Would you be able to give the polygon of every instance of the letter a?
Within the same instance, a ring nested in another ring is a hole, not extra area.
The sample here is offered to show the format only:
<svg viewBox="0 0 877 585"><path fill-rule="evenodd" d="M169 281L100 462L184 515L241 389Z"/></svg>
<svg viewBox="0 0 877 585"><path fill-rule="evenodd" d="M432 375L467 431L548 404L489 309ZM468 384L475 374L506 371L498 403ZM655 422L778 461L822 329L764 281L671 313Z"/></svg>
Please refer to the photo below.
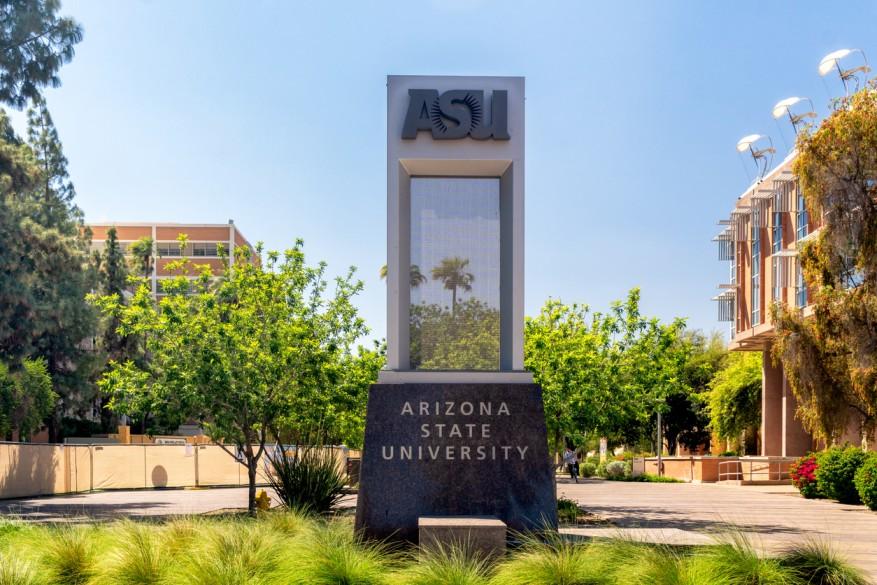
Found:
<svg viewBox="0 0 877 585"><path fill-rule="evenodd" d="M410 100L401 135L402 139L416 139L419 130L432 130L432 125L429 114L429 109L433 103L438 100L438 91L434 90L429 90L409 89L409 96Z"/></svg>

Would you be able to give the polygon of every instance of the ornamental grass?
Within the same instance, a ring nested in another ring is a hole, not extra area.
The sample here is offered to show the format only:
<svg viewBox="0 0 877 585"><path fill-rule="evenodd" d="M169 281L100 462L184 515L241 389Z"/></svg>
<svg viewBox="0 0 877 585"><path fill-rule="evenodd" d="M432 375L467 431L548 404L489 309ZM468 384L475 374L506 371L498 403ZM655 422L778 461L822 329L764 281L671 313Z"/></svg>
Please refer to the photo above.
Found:
<svg viewBox="0 0 877 585"><path fill-rule="evenodd" d="M120 521L84 526L27 524L5 519L0 526L0 585L324 585L822 585L868 585L868 579L824 542L807 540L775 557L763 556L742 534L730 533L711 546L679 547L620 539L577 540L557 534L522 537L522 544L500 559L486 559L456 546L437 546L424 551L391 547L385 543L365 541L355 535L350 517L330 519L296 512L269 511L255 519L244 516L191 517L165 521Z"/></svg>

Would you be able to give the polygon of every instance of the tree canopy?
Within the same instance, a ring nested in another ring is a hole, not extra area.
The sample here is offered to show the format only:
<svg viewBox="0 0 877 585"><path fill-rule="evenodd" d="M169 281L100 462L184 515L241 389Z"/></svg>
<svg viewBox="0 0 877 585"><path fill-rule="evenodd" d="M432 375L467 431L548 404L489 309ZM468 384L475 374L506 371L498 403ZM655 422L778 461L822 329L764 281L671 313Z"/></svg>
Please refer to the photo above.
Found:
<svg viewBox="0 0 877 585"><path fill-rule="evenodd" d="M548 430L558 448L566 436L581 444L586 437L605 436L617 441L637 441L647 434L652 413L659 409L666 410L666 398L684 386L682 369L688 349L680 340L685 323L680 319L666 325L655 319L642 316L639 308L640 292L633 288L625 301L613 303L609 313L592 312L588 306L566 305L557 300L548 300L538 315L525 321L525 365L542 387Z"/></svg>
<svg viewBox="0 0 877 585"><path fill-rule="evenodd" d="M0 353L7 362L16 363L27 357L43 357L62 400L60 411L83 415L91 412L94 390L89 382L93 362L81 343L94 333L96 314L83 298L92 285L88 249L88 234L83 226L81 214L73 202L75 192L67 174L66 163L58 136L44 103L38 99L28 114L28 143L15 135L4 112L0 111L0 236L4 244L0 247ZM57 440L57 419L49 421L53 439Z"/></svg>
<svg viewBox="0 0 877 585"><path fill-rule="evenodd" d="M257 466L269 440L307 436L313 431L329 436L361 437L359 415L343 413L344 404L360 408L364 403L363 394L383 361L370 350L351 351L353 343L367 331L351 300L363 287L351 271L335 281L334 291L329 294L324 265L308 266L301 241L283 253L270 252L253 262L246 247L236 248L236 257L217 280L207 265L203 267L183 258L168 265L180 275L162 281L164 296L156 305L144 280L128 305L122 304L116 294L94 298L106 314L118 317L120 334L141 336L149 358L144 364L112 362L100 385L112 396L110 407L120 412L148 412L163 426L172 428L188 420L198 423L210 437L248 465L251 512L255 510L255 483Z"/></svg>
<svg viewBox="0 0 877 585"><path fill-rule="evenodd" d="M798 140L798 156L793 166L811 217L822 218L822 226L815 238L803 244L800 257L813 308L812 318L803 316L798 310L780 305L773 307L778 336L773 355L782 362L792 389L798 401L799 413L807 430L830 442L842 434L852 420L859 424L863 438L877 430L877 257L877 90L877 84L872 83L869 87L839 102L831 115L814 130L802 132Z"/></svg>
<svg viewBox="0 0 877 585"><path fill-rule="evenodd" d="M69 62L74 57L74 46L82 40L82 28L71 18L58 16L59 0L5 0L0 7L0 101L18 109L25 107L29 101L38 100L44 87L57 87L61 84L58 72L62 65Z"/></svg>
<svg viewBox="0 0 877 585"><path fill-rule="evenodd" d="M718 372L709 384L709 391L705 396L712 429L719 436L725 438L736 438L746 431L748 437L754 437L761 421L762 352L733 352L727 355L725 367Z"/></svg>
<svg viewBox="0 0 877 585"><path fill-rule="evenodd" d="M52 381L47 369L45 361L41 359L25 359L17 372L12 373L4 363L0 362L0 439L10 440L13 431L18 431L20 440L24 440L40 429L42 422L53 410L58 397L52 388Z"/></svg>

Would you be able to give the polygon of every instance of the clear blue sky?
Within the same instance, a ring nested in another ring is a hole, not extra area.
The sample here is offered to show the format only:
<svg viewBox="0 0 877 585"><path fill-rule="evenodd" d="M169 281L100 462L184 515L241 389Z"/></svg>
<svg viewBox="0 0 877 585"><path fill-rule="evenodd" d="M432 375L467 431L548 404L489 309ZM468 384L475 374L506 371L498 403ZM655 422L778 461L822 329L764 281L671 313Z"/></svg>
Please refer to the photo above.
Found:
<svg viewBox="0 0 877 585"><path fill-rule="evenodd" d="M821 56L838 48L859 47L877 62L877 2L531 2L456 0L373 2L92 1L66 0L61 11L80 20L86 33L73 62L61 71L63 87L47 91L47 99L64 143L80 204L88 221L121 220L236 223L251 241L263 240L268 248L283 248L302 236L311 260L325 259L336 273L356 264L367 286L359 304L377 338L385 333L385 289L377 274L385 259L385 75L390 74L523 75L527 82L526 253L526 309L532 315L549 295L602 308L634 286L642 287L645 312L661 317L688 316L690 327L725 330L710 299L727 276L727 263L718 262L712 238L748 180L733 145L746 133L769 133L783 154L784 144L769 110L776 101L792 95L810 96L824 114L830 92L841 92L834 78L826 84L815 72Z"/></svg>

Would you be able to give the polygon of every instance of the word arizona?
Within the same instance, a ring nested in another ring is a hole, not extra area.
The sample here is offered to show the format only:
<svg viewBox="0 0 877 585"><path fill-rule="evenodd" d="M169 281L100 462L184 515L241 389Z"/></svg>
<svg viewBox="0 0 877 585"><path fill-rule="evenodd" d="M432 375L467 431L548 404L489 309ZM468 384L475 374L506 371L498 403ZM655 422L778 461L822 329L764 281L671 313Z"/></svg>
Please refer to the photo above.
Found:
<svg viewBox="0 0 877 585"><path fill-rule="evenodd" d="M467 401L459 402L452 401L432 402L420 401L419 403L405 402L401 410L401 415L440 416L470 416L474 415L485 416L510 416L509 408L505 402L500 402L496 408L492 402L471 402Z"/></svg>
<svg viewBox="0 0 877 585"><path fill-rule="evenodd" d="M463 445L457 446L422 446L402 445L398 447L392 445L381 447L383 460L430 460L463 461L506 460L517 458L524 460L529 447L503 445L499 446L486 446L482 445L476 446Z"/></svg>

